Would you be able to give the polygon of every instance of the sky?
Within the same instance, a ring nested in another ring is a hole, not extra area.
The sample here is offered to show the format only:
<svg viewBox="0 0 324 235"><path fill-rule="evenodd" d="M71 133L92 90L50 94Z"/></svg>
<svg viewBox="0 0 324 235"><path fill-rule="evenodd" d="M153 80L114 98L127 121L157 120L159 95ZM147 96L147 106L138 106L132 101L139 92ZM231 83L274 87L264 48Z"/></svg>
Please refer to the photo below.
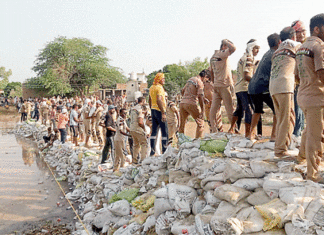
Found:
<svg viewBox="0 0 324 235"><path fill-rule="evenodd" d="M107 56L110 60L110 65L121 68L124 75L128 77L131 72L144 72L148 74L154 71L161 69L168 64L190 61L197 57L209 59L220 44L222 39L226 38L232 41L237 47L236 51L230 58L231 69L236 69L237 63L245 50L247 41L253 38L257 39L261 47L257 60L268 50L266 37L273 33L277 33L297 19L304 21L307 29L309 29L309 21L312 16L324 12L324 1L284 0L230 0L226 1L212 0L0 0L0 27L2 31L0 38L0 66L13 71L9 81L23 81L36 75L31 69L38 54L48 42L59 36L64 36L68 38L79 37L86 38L95 44L104 46L109 49Z"/></svg>

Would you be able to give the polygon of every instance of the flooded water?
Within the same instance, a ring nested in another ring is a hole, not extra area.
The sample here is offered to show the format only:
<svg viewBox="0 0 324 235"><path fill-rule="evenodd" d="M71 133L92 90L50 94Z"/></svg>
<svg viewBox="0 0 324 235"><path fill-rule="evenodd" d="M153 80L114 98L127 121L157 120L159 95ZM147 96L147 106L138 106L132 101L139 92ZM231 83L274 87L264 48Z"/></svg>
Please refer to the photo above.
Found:
<svg viewBox="0 0 324 235"><path fill-rule="evenodd" d="M73 221L74 214L72 210L67 210L69 205L47 167L45 163L39 155L37 147L32 140L7 133L15 126L15 122L0 122L0 234L8 234L21 231L31 228L36 225L42 220L47 221L56 221L60 219L62 223L69 223ZM63 183L63 188L67 191L68 185ZM59 201L59 207L57 204Z"/></svg>

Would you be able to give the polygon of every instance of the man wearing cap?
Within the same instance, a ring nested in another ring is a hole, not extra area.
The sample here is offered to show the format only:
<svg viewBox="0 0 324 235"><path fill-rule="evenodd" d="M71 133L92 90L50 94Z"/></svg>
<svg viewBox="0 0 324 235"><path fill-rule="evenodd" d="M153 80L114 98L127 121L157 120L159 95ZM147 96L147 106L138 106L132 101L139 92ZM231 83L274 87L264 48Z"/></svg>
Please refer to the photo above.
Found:
<svg viewBox="0 0 324 235"><path fill-rule="evenodd" d="M228 58L231 54L235 52L236 48L232 42L226 39L223 39L221 45L220 50L215 50L215 52L211 59L210 58L211 75L214 82L214 89L212 105L210 112L210 120L211 124L212 132L217 132L217 126L215 122L216 120L216 114L220 112L222 100L224 103L225 107L229 121L230 122L232 121L233 109L234 111L233 102L234 90L231 70L229 65Z"/></svg>
<svg viewBox="0 0 324 235"><path fill-rule="evenodd" d="M307 160L307 175L306 179L315 181L316 182L323 182L323 177L320 176L319 171L319 166L321 162L323 151L323 140L324 118L324 36L324 14L322 13L311 18L310 23L310 28L311 36L307 38L297 51L296 60L298 75L300 79L300 85L297 97L297 100L305 115L307 125L302 134L300 150L298 158L299 161Z"/></svg>
<svg viewBox="0 0 324 235"><path fill-rule="evenodd" d="M113 116L115 112L115 106L111 105L108 106L108 111L105 117L106 138L106 139L102 154L102 159L101 164L105 163L105 162L108 158L109 151L111 156L113 161L115 161L114 156L114 141L113 137L115 136L116 130L116 124L113 118Z"/></svg>
<svg viewBox="0 0 324 235"><path fill-rule="evenodd" d="M293 132L294 135L298 137L301 136L301 133L304 128L305 120L305 116L302 110L299 106L297 100L297 95L299 87L299 81L297 80L295 81L294 100L294 108L296 120L295 119L295 124ZM291 27L295 28L296 34L296 41L300 43L304 43L306 39L306 28L303 22L299 20L297 20L292 23Z"/></svg>
<svg viewBox="0 0 324 235"><path fill-rule="evenodd" d="M269 89L273 102L275 110L277 122L276 129L276 135L274 152L276 157L289 157L288 151L288 147L291 141L292 134L295 120L294 107L294 102L293 95L294 97L295 71L296 60L295 59L297 50L301 44L296 41L296 31L291 27L285 27L280 33L280 39L282 42L274 53L272 58L271 77L270 75Z"/></svg>
<svg viewBox="0 0 324 235"><path fill-rule="evenodd" d="M155 155L156 139L159 127L161 129L162 137L162 153L164 153L167 147L168 143L168 129L166 115L166 106L165 91L163 86L165 82L165 78L163 73L159 72L155 76L153 84L149 90L149 104L151 109L152 121L152 131L150 139L151 151L150 155L153 156Z"/></svg>
<svg viewBox="0 0 324 235"><path fill-rule="evenodd" d="M183 97L180 103L180 123L179 134L184 134L185 126L188 116L191 115L195 120L197 125L195 138L200 138L203 136L204 128L204 89L203 81L207 78L208 74L207 70L202 70L198 76L190 78L182 90L181 93ZM199 102L200 109L198 106L197 102Z"/></svg>

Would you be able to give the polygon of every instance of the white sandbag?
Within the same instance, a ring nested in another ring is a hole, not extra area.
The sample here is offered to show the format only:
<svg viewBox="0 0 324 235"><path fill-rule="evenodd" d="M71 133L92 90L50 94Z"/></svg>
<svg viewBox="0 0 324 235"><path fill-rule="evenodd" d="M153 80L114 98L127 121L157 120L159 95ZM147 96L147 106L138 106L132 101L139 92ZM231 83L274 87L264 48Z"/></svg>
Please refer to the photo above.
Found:
<svg viewBox="0 0 324 235"><path fill-rule="evenodd" d="M251 193L248 191L240 187L235 186L233 185L225 184L215 189L214 194L218 199L224 200L229 202L233 205L236 205L240 200L244 199L250 195Z"/></svg>
<svg viewBox="0 0 324 235"><path fill-rule="evenodd" d="M210 167L210 171L212 171L214 173L220 173L224 171L225 169L226 164L226 160L222 158L217 158L214 162L211 168Z"/></svg>
<svg viewBox="0 0 324 235"><path fill-rule="evenodd" d="M195 225L196 231L198 235L214 235L214 233L211 228L209 223L212 217L211 215L201 215L199 214L195 216Z"/></svg>
<svg viewBox="0 0 324 235"><path fill-rule="evenodd" d="M216 209L213 207L209 205L206 205L203 209L201 213L203 215L209 214L212 215L215 213Z"/></svg>
<svg viewBox="0 0 324 235"><path fill-rule="evenodd" d="M271 199L263 190L259 190L259 191L253 193L249 196L247 198L248 203L249 203L254 206L256 205L260 205L265 204L271 201Z"/></svg>
<svg viewBox="0 0 324 235"><path fill-rule="evenodd" d="M204 208L207 204L207 202L203 199L198 197L194 202L192 208L192 213L195 215L200 214Z"/></svg>
<svg viewBox="0 0 324 235"><path fill-rule="evenodd" d="M168 191L167 187L163 187L161 188L160 188L153 192L153 196L154 195L158 198L168 198Z"/></svg>
<svg viewBox="0 0 324 235"><path fill-rule="evenodd" d="M107 221L116 223L114 222L116 222L120 219L118 218L111 213L110 211L105 208L102 209L98 210L96 215L94 219L92 224L96 227L99 228L103 228L106 222Z"/></svg>
<svg viewBox="0 0 324 235"><path fill-rule="evenodd" d="M314 186L309 186L309 185L301 187L291 187L283 188L279 189L279 196L281 200L287 204L297 204L301 205L306 210L308 206L311 201L315 199L320 197L321 192L321 188L318 186L316 187L315 183Z"/></svg>
<svg viewBox="0 0 324 235"><path fill-rule="evenodd" d="M189 161L188 167L191 169L197 166L199 166L208 162L205 156L201 156L194 158L190 163Z"/></svg>
<svg viewBox="0 0 324 235"><path fill-rule="evenodd" d="M245 208L238 212L237 216L235 217L238 219L243 223L243 229L244 233L248 233L257 232L261 231L263 229L264 221L262 217L258 211L252 207L247 207L249 208Z"/></svg>
<svg viewBox="0 0 324 235"><path fill-rule="evenodd" d="M243 160L232 159L228 159L227 162L225 169L223 173L224 176L224 180L230 179L232 183L242 178L253 178L255 177L250 167L249 161Z"/></svg>
<svg viewBox="0 0 324 235"><path fill-rule="evenodd" d="M161 214L165 212L165 211L172 210L173 208L170 204L168 199L166 198L156 198L154 202L154 214L155 218L158 218Z"/></svg>
<svg viewBox="0 0 324 235"><path fill-rule="evenodd" d="M114 215L121 216L125 216L130 214L130 205L128 201L124 199L123 200L117 201L113 203L108 206L108 210L112 212Z"/></svg>
<svg viewBox="0 0 324 235"><path fill-rule="evenodd" d="M271 173L267 176L264 179L263 189L268 195L271 199L276 198L279 196L279 189L287 187L296 186L301 186L305 184L305 183L302 177L299 173L293 172L291 173Z"/></svg>
<svg viewBox="0 0 324 235"><path fill-rule="evenodd" d="M224 178L223 173L220 173L213 176L208 177L202 180L200 184L202 188L206 191L213 190L220 186L224 184Z"/></svg>
<svg viewBox="0 0 324 235"><path fill-rule="evenodd" d="M306 231L300 228L295 226L291 223L286 223L284 229L285 227L285 231L287 235L315 235L316 233L317 232L313 229L308 230L310 231Z"/></svg>
<svg viewBox="0 0 324 235"><path fill-rule="evenodd" d="M156 220L154 215L152 215L148 217L143 225L144 227L142 234L143 235L147 234L147 231L154 226L155 226L155 222Z"/></svg>
<svg viewBox="0 0 324 235"><path fill-rule="evenodd" d="M239 187L243 188L247 190L252 191L263 186L264 179L252 178L248 178L246 179L240 179L236 181L233 185Z"/></svg>
<svg viewBox="0 0 324 235"><path fill-rule="evenodd" d="M189 235L195 235L197 234L195 226L195 219L193 215L189 216L186 219L182 220L177 220L172 223L171 228L171 233L175 235L181 235L185 232L184 231Z"/></svg>
<svg viewBox="0 0 324 235"><path fill-rule="evenodd" d="M180 197L175 197L174 205L174 209L181 215L187 216L188 215L191 213L191 206L190 201Z"/></svg>
<svg viewBox="0 0 324 235"><path fill-rule="evenodd" d="M279 170L278 166L274 163L272 162L268 162L260 160L253 160L250 162L250 166L255 177L262 177L266 174L272 172L278 172Z"/></svg>
<svg viewBox="0 0 324 235"><path fill-rule="evenodd" d="M225 201L222 201L219 205L214 214L213 217L221 218L225 218L225 219L233 217L236 217L237 213L244 208L247 208L251 206L248 203L244 202L243 201L234 206L231 204Z"/></svg>
<svg viewBox="0 0 324 235"><path fill-rule="evenodd" d="M139 232L137 232L141 229L141 225L140 225L136 223L133 223L129 225L124 228L125 227L120 227L116 232L115 230L114 235L130 235L139 234Z"/></svg>
<svg viewBox="0 0 324 235"><path fill-rule="evenodd" d="M172 183L168 185L168 189L169 201L171 206L174 206L176 198L178 198L180 199L176 202L188 202L191 209L194 199L197 197L197 191L192 188L187 186L174 184L175 183Z"/></svg>
<svg viewBox="0 0 324 235"><path fill-rule="evenodd" d="M310 221L311 221L316 225L322 227L324 227L324 201L321 195L321 198L318 198L310 203L305 211L305 218Z"/></svg>
<svg viewBox="0 0 324 235"><path fill-rule="evenodd" d="M173 221L175 221L177 214L177 212L175 211L166 211L166 212L161 214L156 220L155 226L155 230L158 235L169 235L171 231L171 225Z"/></svg>
<svg viewBox="0 0 324 235"><path fill-rule="evenodd" d="M221 201L221 200L214 196L214 192L212 191L207 191L204 196L208 205L215 206L217 206Z"/></svg>
<svg viewBox="0 0 324 235"><path fill-rule="evenodd" d="M235 218L222 219L224 218L215 219L215 217L212 217L210 222L212 230L218 235L239 235L243 233L243 225L241 221Z"/></svg>
<svg viewBox="0 0 324 235"><path fill-rule="evenodd" d="M280 173L288 173L294 171L294 168L296 164L293 162L292 162L281 161L277 163L279 170Z"/></svg>

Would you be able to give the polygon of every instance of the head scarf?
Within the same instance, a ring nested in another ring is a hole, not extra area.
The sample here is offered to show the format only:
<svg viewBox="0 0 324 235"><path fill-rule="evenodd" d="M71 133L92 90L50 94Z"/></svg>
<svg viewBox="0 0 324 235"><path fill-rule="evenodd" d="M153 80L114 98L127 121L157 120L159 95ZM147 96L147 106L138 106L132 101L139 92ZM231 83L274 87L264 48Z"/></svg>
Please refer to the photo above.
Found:
<svg viewBox="0 0 324 235"><path fill-rule="evenodd" d="M296 32L305 30L305 26L303 22L299 20L293 22L291 27L292 27L294 28Z"/></svg>
<svg viewBox="0 0 324 235"><path fill-rule="evenodd" d="M161 72L157 73L154 79L153 85L161 84L161 81L164 77L164 73L159 73Z"/></svg>
<svg viewBox="0 0 324 235"><path fill-rule="evenodd" d="M247 44L246 52L247 54L252 56L252 52L253 48L257 46L257 47L261 47L260 46L258 43L258 41L255 41Z"/></svg>

